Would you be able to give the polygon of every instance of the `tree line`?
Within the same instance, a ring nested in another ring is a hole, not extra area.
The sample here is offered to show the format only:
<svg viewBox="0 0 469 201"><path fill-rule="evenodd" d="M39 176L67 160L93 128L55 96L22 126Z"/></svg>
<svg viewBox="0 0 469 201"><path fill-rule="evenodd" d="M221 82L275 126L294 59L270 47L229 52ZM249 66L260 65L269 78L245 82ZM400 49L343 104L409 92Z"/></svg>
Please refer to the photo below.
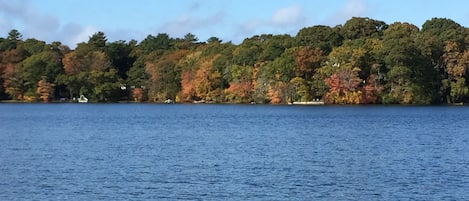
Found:
<svg viewBox="0 0 469 201"><path fill-rule="evenodd" d="M0 38L0 100L34 101L70 101L82 94L94 102L134 101L139 102L163 102L169 99L178 102L245 103L261 103L282 104L297 101L321 100L329 104L433 104L464 103L469 100L468 76L469 58L469 30L448 18L433 18L425 22L420 29L413 24L398 22L389 25L382 21L367 18L353 17L343 24L334 27L318 25L301 29L295 36L266 34L253 36L236 45L231 42L224 42L215 36L201 43L194 34L188 33L182 38L173 38L164 33L149 35L140 42L133 40L108 42L104 32L98 32L91 36L87 42L79 43L73 50L59 42L48 43L32 38L24 40L18 30L11 30L5 38Z"/></svg>

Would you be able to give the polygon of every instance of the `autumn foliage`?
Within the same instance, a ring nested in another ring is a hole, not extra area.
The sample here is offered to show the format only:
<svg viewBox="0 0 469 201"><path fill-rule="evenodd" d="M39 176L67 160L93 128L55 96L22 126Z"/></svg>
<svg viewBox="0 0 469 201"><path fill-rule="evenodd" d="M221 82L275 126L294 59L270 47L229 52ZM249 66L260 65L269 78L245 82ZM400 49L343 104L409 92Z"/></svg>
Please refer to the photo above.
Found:
<svg viewBox="0 0 469 201"><path fill-rule="evenodd" d="M142 102L144 97L143 90L142 88L133 88L132 90L131 88L131 93L133 101L138 102Z"/></svg>
<svg viewBox="0 0 469 201"><path fill-rule="evenodd" d="M226 90L227 95L226 96L229 101L229 102L238 103L246 103L251 101L251 95L253 92L253 86L251 82L247 81L243 81L243 82L230 83L230 85Z"/></svg>
<svg viewBox="0 0 469 201"><path fill-rule="evenodd" d="M43 102L49 102L52 94L54 90L54 84L48 82L44 79L41 79L37 84L37 93L39 97L39 99Z"/></svg>
<svg viewBox="0 0 469 201"><path fill-rule="evenodd" d="M324 81L329 88L329 91L325 95L324 101L327 103L338 104L358 104L362 102L361 100L362 96L362 91L358 88L362 81L358 76L357 69L344 69L336 73L335 73L328 78L327 77Z"/></svg>
<svg viewBox="0 0 469 201"><path fill-rule="evenodd" d="M237 44L212 37L206 41L199 41L195 35L189 33L181 38L173 38L164 33L149 35L141 41L120 41L109 42L103 32L98 32L89 37L89 41L78 43L73 50L59 42L48 43L32 38L24 40L17 30L11 30L5 38L0 37L0 100L37 101L41 102L72 100L81 95L88 97L90 102L143 101L153 102L224 103L259 103L282 104L297 102L322 101L327 104L422 104L469 103L469 30L450 19L434 18L427 21L420 27L404 22L388 23L368 18L353 17L342 25L334 27L319 25L302 28L295 36L266 34L252 36Z"/></svg>

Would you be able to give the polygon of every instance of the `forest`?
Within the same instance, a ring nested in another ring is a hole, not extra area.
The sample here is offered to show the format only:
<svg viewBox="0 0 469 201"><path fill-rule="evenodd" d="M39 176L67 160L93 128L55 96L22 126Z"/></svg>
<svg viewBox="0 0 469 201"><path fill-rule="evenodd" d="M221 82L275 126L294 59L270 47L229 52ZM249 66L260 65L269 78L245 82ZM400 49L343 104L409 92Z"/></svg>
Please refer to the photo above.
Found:
<svg viewBox="0 0 469 201"><path fill-rule="evenodd" d="M302 28L295 36L266 34L253 36L245 39L239 44L224 42L214 36L203 42L190 32L182 38L174 38L164 33L149 35L141 41L108 41L104 32L98 32L89 37L88 41L77 44L76 48L72 49L58 41L50 43L32 38L24 39L18 30L12 30L4 37L0 37L0 100L26 102L68 102L81 95L85 95L92 102L163 102L170 100L181 103L203 102L208 103L247 103L286 104L295 101L307 101L320 100L327 104L461 104L469 102L469 29L448 18L433 18L426 21L421 28L407 22L395 22L390 24L370 18L354 17L342 24L333 27L321 25Z"/></svg>

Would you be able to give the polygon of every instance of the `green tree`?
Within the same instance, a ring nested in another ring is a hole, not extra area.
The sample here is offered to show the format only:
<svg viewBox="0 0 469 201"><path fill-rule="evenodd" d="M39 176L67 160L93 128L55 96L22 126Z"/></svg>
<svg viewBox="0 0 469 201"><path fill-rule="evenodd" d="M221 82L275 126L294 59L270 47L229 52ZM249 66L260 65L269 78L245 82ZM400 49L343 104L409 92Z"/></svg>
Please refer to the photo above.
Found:
<svg viewBox="0 0 469 201"><path fill-rule="evenodd" d="M137 51L141 51L143 55L145 55L155 51L160 55L162 55L165 51L169 50L173 47L174 41L174 39L170 38L168 34L163 33L159 33L156 37L151 35L148 35L144 40L139 43Z"/></svg>
<svg viewBox="0 0 469 201"><path fill-rule="evenodd" d="M87 45L88 44L91 48L92 50L97 51L105 51L106 47L107 39L104 33L102 32L98 32L94 34L89 38Z"/></svg>
<svg viewBox="0 0 469 201"><path fill-rule="evenodd" d="M346 41L339 47L334 48L329 54L326 61L320 63L321 67L316 67L311 83L312 95L316 98L324 97L328 99L326 102L335 103L352 104L363 103L375 103L379 100L378 96L382 89L381 82L385 71L381 68L380 53L382 45L380 40L375 38L369 38L352 41ZM351 83L351 81L358 84L352 88L350 84L346 85L342 83ZM327 83L323 82L328 79ZM354 81L359 80L359 82Z"/></svg>
<svg viewBox="0 0 469 201"><path fill-rule="evenodd" d="M353 40L364 38L372 37L376 38L381 36L382 35L384 30L385 30L389 27L388 26L385 22L368 18L354 17L353 17L345 23L341 29L342 36L346 39Z"/></svg>
<svg viewBox="0 0 469 201"><path fill-rule="evenodd" d="M145 63L143 57L141 57L134 62L132 66L127 73L127 80L126 82L129 86L134 87L140 88L148 86L148 82L150 78L148 74L145 70Z"/></svg>
<svg viewBox="0 0 469 201"><path fill-rule="evenodd" d="M416 26L406 23L393 23L388 29L384 31L383 40L383 48L382 48L385 64L388 70L387 79L387 90L388 96L382 101L389 103L403 103L407 104L411 103L416 104L427 104L434 101L437 88L437 84L435 76L437 73L427 58L418 47L415 39L419 31Z"/></svg>
<svg viewBox="0 0 469 201"><path fill-rule="evenodd" d="M273 61L268 63L267 64L262 66L260 74L261 76L265 76L268 80L272 80L285 82L289 82L294 76L296 65L294 55L293 55L296 50L296 48L292 48L285 50L285 51L281 56L277 58Z"/></svg>
<svg viewBox="0 0 469 201"><path fill-rule="evenodd" d="M199 40L198 39L195 35L191 33L187 33L184 37L184 41L187 41L191 43L195 43Z"/></svg>
<svg viewBox="0 0 469 201"><path fill-rule="evenodd" d="M413 102L414 93L412 87L413 83L411 81L411 70L405 66L397 65L392 67L386 75L388 80L387 85L389 91L384 95L383 100L384 103L394 103L409 104Z"/></svg>
<svg viewBox="0 0 469 201"><path fill-rule="evenodd" d="M286 49L290 48L295 45L293 44L295 43L294 38L288 35L261 35L260 38L260 45L261 51L257 60L260 61L272 61L276 58L280 56L285 50Z"/></svg>
<svg viewBox="0 0 469 201"><path fill-rule="evenodd" d="M253 89L252 85L253 77L253 67L247 66L233 65L226 69L225 70L224 75L224 79L229 82L229 86L226 90L226 98L229 102L236 103L248 103L252 101L252 95Z"/></svg>
<svg viewBox="0 0 469 201"><path fill-rule="evenodd" d="M291 78L290 83L294 89L294 93L292 98L294 102L295 101L311 101L312 99L312 97L310 93L310 87L308 83L303 78L299 77L296 77L292 79Z"/></svg>
<svg viewBox="0 0 469 201"><path fill-rule="evenodd" d="M260 66L256 75L257 80L255 85L256 91L263 91L266 87L266 97L270 103L286 103L292 100L294 93L293 86L290 82L291 79L294 78L296 66L294 54L298 49L294 47L292 48L286 49L284 53L273 61L267 63ZM259 99L259 95L257 94L255 99Z"/></svg>
<svg viewBox="0 0 469 201"><path fill-rule="evenodd" d="M304 28L299 31L296 36L300 46L308 47L312 49L317 48L321 49L326 56L330 51L331 52L334 47L338 47L342 44L343 38L339 32L339 28L332 28L328 26L320 25Z"/></svg>
<svg viewBox="0 0 469 201"><path fill-rule="evenodd" d="M136 60L136 56L132 53L135 47L137 42L133 40L127 43L127 42L120 40L121 41L116 41L108 44L107 43L105 52L111 61L112 65L117 71L119 76L123 79L127 79L127 73L132 66L133 64Z"/></svg>
<svg viewBox="0 0 469 201"><path fill-rule="evenodd" d="M18 49L24 52L23 53L23 54L29 56L31 55L40 53L48 50L47 44L43 41L41 41L34 39L28 39L23 42L18 44L17 50Z"/></svg>
<svg viewBox="0 0 469 201"><path fill-rule="evenodd" d="M187 33L183 38L177 38L175 39L173 44L175 49L186 50L190 50L197 47L199 45L204 43L197 43L198 39L195 35L191 33Z"/></svg>
<svg viewBox="0 0 469 201"><path fill-rule="evenodd" d="M222 40L217 37L212 36L212 38L211 36L208 40L207 38L207 43L211 44L212 43L218 43L218 44L222 43Z"/></svg>
<svg viewBox="0 0 469 201"><path fill-rule="evenodd" d="M466 81L464 77L459 77L453 82L451 82L451 88L450 95L453 103L456 103L463 102L469 93L469 90L467 86Z"/></svg>
<svg viewBox="0 0 469 201"><path fill-rule="evenodd" d="M113 74L118 72L113 68L112 63L106 53L98 50L93 50L91 45L84 43L80 43L75 50L64 55L62 61L64 68L63 68L65 75L58 77L58 83L67 87L71 98L82 94L90 98L91 101L96 101L117 100L113 93L103 93L97 88L100 83L105 83L109 86L109 82L114 81L119 83L114 83L117 87L124 81L114 78ZM102 78L102 82L98 80ZM119 87L115 88L119 90Z"/></svg>
<svg viewBox="0 0 469 201"><path fill-rule="evenodd" d="M116 70L114 68L110 68L104 71L98 70L92 70L87 77L88 77L89 84L91 87L91 95L88 97L93 100L100 102L114 102L120 100L120 85L123 81L119 77ZM88 88L84 90L89 90Z"/></svg>
<svg viewBox="0 0 469 201"><path fill-rule="evenodd" d="M465 49L469 44L469 34L468 29L461 26L461 25L450 19L444 18L433 18L428 20L422 25L422 29L418 38L419 47L422 49L423 54L430 58L433 66L439 73L437 80L441 86L438 94L440 97L439 101L448 103L451 102L450 91L450 86L449 82L451 82L452 78L448 78L447 70L447 66L442 58L446 52L446 43L452 43L457 45L456 49Z"/></svg>
<svg viewBox="0 0 469 201"><path fill-rule="evenodd" d="M0 50L3 51L7 50L16 49L18 44L18 43L22 42L22 35L18 30L14 29L12 29L8 34L7 38L3 40L2 41L0 44Z"/></svg>
<svg viewBox="0 0 469 201"><path fill-rule="evenodd" d="M55 82L56 77L62 70L62 66L60 61L60 57L57 53L50 51L45 51L33 55L29 57L22 61L20 71L21 69L21 74L23 81L24 79L24 84L30 94L34 94L38 87L37 85L39 81L44 80L44 83L51 83Z"/></svg>
<svg viewBox="0 0 469 201"><path fill-rule="evenodd" d="M5 92L9 94L12 99L17 100L23 100L25 94L27 90L27 86L25 83L25 81L21 75L21 69L16 67L9 67L9 71L8 69L4 74L4 76L8 78L4 81ZM9 64L9 66L14 66L13 64Z"/></svg>
<svg viewBox="0 0 469 201"><path fill-rule="evenodd" d="M258 60L259 56L262 51L261 44L261 37L259 36L256 36L246 39L239 45L233 50L233 52L232 64L235 64L245 66L253 66Z"/></svg>

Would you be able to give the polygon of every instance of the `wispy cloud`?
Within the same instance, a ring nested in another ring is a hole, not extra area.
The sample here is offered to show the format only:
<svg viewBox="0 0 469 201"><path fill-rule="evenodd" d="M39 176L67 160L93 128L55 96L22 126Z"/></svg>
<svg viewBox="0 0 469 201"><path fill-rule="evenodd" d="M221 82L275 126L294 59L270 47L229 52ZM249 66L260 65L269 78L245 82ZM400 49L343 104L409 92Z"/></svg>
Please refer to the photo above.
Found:
<svg viewBox="0 0 469 201"><path fill-rule="evenodd" d="M13 29L18 29L24 38L35 38L40 40L44 40L48 42L59 41L73 48L79 42L87 41L89 36L96 32L96 29L90 26L84 26L74 23L70 23L62 25L58 17L57 16L41 13L31 4L30 0L20 0L16 1L6 0L0 0L0 16L2 16L2 20L0 22L0 30L2 33L6 33Z"/></svg>
<svg viewBox="0 0 469 201"><path fill-rule="evenodd" d="M326 20L325 19L325 24L332 26L345 23L348 20L353 17L359 17L365 15L369 12L369 6L365 0L347 0L343 7Z"/></svg>
<svg viewBox="0 0 469 201"><path fill-rule="evenodd" d="M302 8L298 5L294 5L292 6L291 6L279 9L272 15L270 23L275 26L281 26L279 27L288 26L295 26L295 25L303 23L305 19Z"/></svg>
<svg viewBox="0 0 469 201"><path fill-rule="evenodd" d="M215 26L223 21L224 16L223 12L218 12L207 16L199 17L196 16L191 13L187 13L180 15L177 19L169 21L164 22L157 30L160 32L167 33L172 36L178 37L182 37L184 35L188 33L193 33L197 31L202 29L206 30L211 27Z"/></svg>
<svg viewBox="0 0 469 201"><path fill-rule="evenodd" d="M60 25L58 18L54 16L40 13L36 10L28 0L13 1L5 0L0 0L0 14L5 18L5 23L2 23L2 31L9 31L7 29L20 29L13 26L17 23L23 25L22 34L28 37L37 37L50 39L51 33L55 32L59 29Z"/></svg>
<svg viewBox="0 0 469 201"><path fill-rule="evenodd" d="M83 26L79 24L75 23L69 23L63 26L63 27L57 34L59 38L64 37L62 40L66 41L67 44L70 44L74 46L79 43L82 42L88 41L89 37L100 30L90 26Z"/></svg>
<svg viewBox="0 0 469 201"><path fill-rule="evenodd" d="M249 36L256 33L263 31L266 33L289 33L298 29L304 26L306 22L306 18L304 14L304 11L300 5L290 5L292 6L283 7L278 9L273 12L269 19L253 19L246 21L240 25L239 32L237 33L238 37L243 36Z"/></svg>
<svg viewBox="0 0 469 201"><path fill-rule="evenodd" d="M243 23L240 27L241 33L242 35L249 34L253 33L254 32L258 29L259 29L267 24L269 24L265 22L267 21L256 19L254 19L247 21Z"/></svg>

